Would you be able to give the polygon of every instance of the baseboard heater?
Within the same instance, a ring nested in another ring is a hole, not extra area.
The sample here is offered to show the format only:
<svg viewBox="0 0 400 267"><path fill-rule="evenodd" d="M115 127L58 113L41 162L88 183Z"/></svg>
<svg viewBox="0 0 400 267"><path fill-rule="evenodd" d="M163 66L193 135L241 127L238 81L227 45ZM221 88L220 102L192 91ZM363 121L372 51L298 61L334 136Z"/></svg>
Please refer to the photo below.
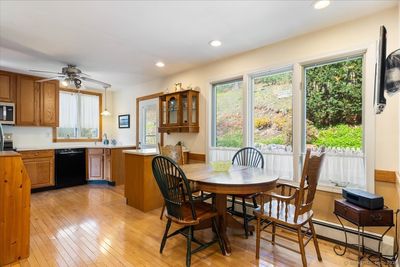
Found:
<svg viewBox="0 0 400 267"><path fill-rule="evenodd" d="M312 219L315 226L318 238L343 246L344 244L345 235L342 227L338 224L317 219ZM372 233L365 231L364 234L359 235L364 237L366 248L366 252L373 255L378 255L378 244L380 237L378 234ZM393 255L393 250L394 238L390 236L385 236L382 242L381 251L383 255ZM348 248L355 249L357 250L356 243L358 233L356 229L346 226L345 227L345 232L347 233L348 243ZM235 198L235 210L242 212L242 203L241 199ZM247 214L252 216L253 212L253 204L246 202ZM232 206L232 200L228 197L228 207ZM324 233L323 235L320 233Z"/></svg>

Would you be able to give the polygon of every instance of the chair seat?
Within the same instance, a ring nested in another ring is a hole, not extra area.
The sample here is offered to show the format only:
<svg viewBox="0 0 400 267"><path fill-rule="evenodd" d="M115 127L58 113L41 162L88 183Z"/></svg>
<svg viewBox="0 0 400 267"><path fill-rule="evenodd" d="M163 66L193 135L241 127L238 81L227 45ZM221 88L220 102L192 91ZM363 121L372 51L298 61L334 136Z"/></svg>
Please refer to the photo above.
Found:
<svg viewBox="0 0 400 267"><path fill-rule="evenodd" d="M215 216L217 216L217 211L213 209L212 205L208 203L204 202L200 202L195 201L194 204L197 217L197 219L193 221L192 215L192 211L190 203L187 202L183 204L182 209L182 213L183 215L181 219L179 220L176 218L167 214L166 215L167 218L179 224L186 225L194 225L198 224L203 221L207 220Z"/></svg>
<svg viewBox="0 0 400 267"><path fill-rule="evenodd" d="M261 213L261 207L254 209L255 216L279 223L280 222L285 224L294 225L302 225L308 222L312 218L313 214L312 210L301 215L299 215L296 222L294 220L296 206L292 204L289 204L286 211L286 203L281 201L279 204L279 213L278 210L278 200L272 200L271 205L272 203L271 210L271 214L269 214L270 208L270 202L266 202L264 205L264 211L265 212Z"/></svg>

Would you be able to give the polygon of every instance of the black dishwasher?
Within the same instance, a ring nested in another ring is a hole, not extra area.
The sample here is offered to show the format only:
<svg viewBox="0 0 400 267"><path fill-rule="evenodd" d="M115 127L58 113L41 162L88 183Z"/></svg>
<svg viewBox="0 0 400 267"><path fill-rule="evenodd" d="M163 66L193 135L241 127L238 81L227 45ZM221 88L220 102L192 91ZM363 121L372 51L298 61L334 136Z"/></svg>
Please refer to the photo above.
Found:
<svg viewBox="0 0 400 267"><path fill-rule="evenodd" d="M58 188L68 187L78 185L86 184L86 175L85 152L85 148L78 148L74 149L55 149L55 187Z"/></svg>

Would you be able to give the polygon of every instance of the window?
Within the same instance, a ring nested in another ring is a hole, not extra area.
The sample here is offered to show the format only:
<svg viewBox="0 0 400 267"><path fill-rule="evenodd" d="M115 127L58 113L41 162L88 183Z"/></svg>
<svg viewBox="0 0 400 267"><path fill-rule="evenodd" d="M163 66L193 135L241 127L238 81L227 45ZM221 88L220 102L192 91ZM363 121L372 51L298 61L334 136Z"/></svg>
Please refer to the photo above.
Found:
<svg viewBox="0 0 400 267"><path fill-rule="evenodd" d="M99 139L101 138L100 121L101 94L81 92L76 92L60 90L59 111L59 126L56 130L58 140L68 139L77 140L85 140Z"/></svg>
<svg viewBox="0 0 400 267"><path fill-rule="evenodd" d="M271 145L292 146L292 70L288 71L278 72L253 77L252 81L253 97L253 145L263 151L266 149L266 146Z"/></svg>
<svg viewBox="0 0 400 267"><path fill-rule="evenodd" d="M208 152L207 156L209 161L230 160L239 148L246 146L257 147L264 155L265 168L268 173L287 180L298 179L301 175L304 156L307 147L315 151L324 147L326 152L319 179L319 187L330 190L334 187L356 187L374 192L374 158L375 136L375 119L373 105L373 81L374 51L369 49L355 51L352 55L346 54L336 57L305 64L299 63L289 67L262 72L243 74L244 79L238 79L225 82L212 84L211 127Z"/></svg>
<svg viewBox="0 0 400 267"><path fill-rule="evenodd" d="M306 146L316 148L324 146L327 151L325 162L321 173L320 182L340 186L365 186L365 172L363 156L363 127L362 123L363 103L363 94L362 90L363 80L363 58L360 56L341 60L313 65L305 68L305 115L303 123L303 152Z"/></svg>
<svg viewBox="0 0 400 267"><path fill-rule="evenodd" d="M237 148L242 147L244 143L243 134L243 94L244 92L242 79L220 83L213 84L213 124L212 145L215 147L226 147Z"/></svg>

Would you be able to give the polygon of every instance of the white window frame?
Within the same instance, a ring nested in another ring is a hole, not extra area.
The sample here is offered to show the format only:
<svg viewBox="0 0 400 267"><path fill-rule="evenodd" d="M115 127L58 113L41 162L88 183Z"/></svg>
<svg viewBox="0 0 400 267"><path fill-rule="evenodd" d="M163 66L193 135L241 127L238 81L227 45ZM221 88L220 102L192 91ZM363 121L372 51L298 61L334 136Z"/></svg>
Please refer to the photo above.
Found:
<svg viewBox="0 0 400 267"><path fill-rule="evenodd" d="M77 123L78 127L74 130L77 137L69 138L58 137L58 129L60 125L59 126L54 128L53 133L53 141L56 142L69 142L73 141L80 142L97 141L101 141L102 139L102 121L101 123L102 118L101 114L102 102L102 94L93 92L86 91L80 90L82 91L76 91L64 89L60 89L58 94L65 93L74 94L78 96L77 101L78 101L77 118ZM99 106L98 110L99 114L98 137L88 138L81 137L80 117L81 109L81 100L80 95L83 95L90 95L97 96L99 99ZM60 107L62 105L59 105L59 109Z"/></svg>
<svg viewBox="0 0 400 267"><path fill-rule="evenodd" d="M146 117L144 113L142 113L145 109L145 107L153 105L155 105L157 110L156 113L156 124L158 128L159 122L159 114L158 109L159 105L159 101L158 97L153 99L145 100L139 102L139 140L141 148L157 148L157 145L159 141L159 134L157 130L156 131L156 143L153 145L149 145L145 143L145 135L146 131L145 126L145 119Z"/></svg>
<svg viewBox="0 0 400 267"><path fill-rule="evenodd" d="M375 64L377 56L377 45L374 43L359 47L346 51L339 51L302 60L299 60L293 63L279 66L264 68L260 70L246 72L221 79L217 79L209 81L208 99L211 99L207 112L208 123L206 123L207 142L205 143L207 161L210 157L209 150L214 148L212 144L213 137L211 131L214 127L213 123L214 111L214 100L213 93L214 85L226 81L230 81L242 79L244 84L243 106L244 126L243 124L244 138L244 142L243 146L247 146L253 143L253 121L252 116L253 95L251 79L256 76L292 69L293 76L292 79L293 88L292 97L292 104L293 112L292 116L293 134L293 181L299 181L302 171L301 166L302 144L303 140L302 131L304 102L302 101L304 93L303 83L304 79L304 68L315 63L333 61L340 58L353 57L357 55L363 55L363 110L362 114L363 122L363 144L366 180L366 189L370 192L375 192L375 114L373 104L374 94ZM341 193L342 187L333 186L319 186L318 190Z"/></svg>
<svg viewBox="0 0 400 267"><path fill-rule="evenodd" d="M244 125L247 125L247 97L247 80L246 83L243 76L238 77L235 77L230 79L226 79L216 82L211 82L211 92L210 97L212 104L210 105L211 111L210 123L211 131L212 132L207 134L210 136L208 144L209 144L209 148L222 148L216 146L216 115L215 117L216 111L216 99L215 86L218 85L237 82L240 81L243 83L243 108L242 106L243 114L243 121ZM247 146L247 127L243 127L243 139L242 146ZM233 148L226 148L229 149L235 149Z"/></svg>

